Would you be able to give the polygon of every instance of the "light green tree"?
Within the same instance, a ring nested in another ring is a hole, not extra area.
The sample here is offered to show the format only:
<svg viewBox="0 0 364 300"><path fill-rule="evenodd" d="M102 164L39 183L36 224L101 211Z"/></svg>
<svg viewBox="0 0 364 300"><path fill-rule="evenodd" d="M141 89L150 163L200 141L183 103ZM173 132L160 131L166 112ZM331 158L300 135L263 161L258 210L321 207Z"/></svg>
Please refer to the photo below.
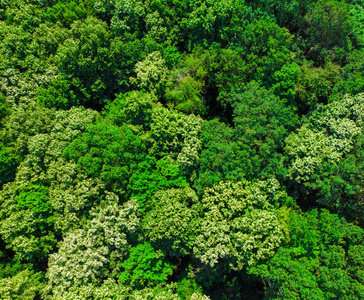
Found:
<svg viewBox="0 0 364 300"><path fill-rule="evenodd" d="M198 212L190 208L192 205L197 203L198 199L196 194L190 187L185 188L162 190L155 194L150 204L151 209L143 219L142 224L146 231L146 235L153 245L157 248L163 250L169 257L189 255L190 251L195 235L197 228L196 220L198 216Z"/></svg>
<svg viewBox="0 0 364 300"><path fill-rule="evenodd" d="M289 199L285 192L281 190L279 183L275 178L270 180L254 182L243 181L235 183L229 182L222 182L211 188L206 188L200 204L196 204L195 209L199 211L201 216L198 222L199 230L193 246L193 255L206 265L213 267L220 264L229 266L229 269L240 270L247 266L256 264L260 261L272 256L285 239L284 224L280 221L278 211L275 207L279 204L286 204Z"/></svg>
<svg viewBox="0 0 364 300"><path fill-rule="evenodd" d="M121 260L128 250L128 241L138 228L139 224L138 211L138 207L136 201L130 201L121 206L117 205L118 199L115 195L110 194L104 203L94 209L90 213L91 219L81 228L75 230L68 233L60 244L58 252L50 256L48 269L46 275L48 283L44 293L52 299L58 299L72 287L81 287L88 284L96 285L102 282L102 279L111 275L112 268L116 268L115 273L121 270L111 262Z"/></svg>
<svg viewBox="0 0 364 300"><path fill-rule="evenodd" d="M135 65L136 78L132 77L130 79L131 82L137 84L138 87L145 89L150 92L154 94L159 98L163 95L168 76L168 70L165 64L165 61L158 50L149 54L143 61L139 62Z"/></svg>

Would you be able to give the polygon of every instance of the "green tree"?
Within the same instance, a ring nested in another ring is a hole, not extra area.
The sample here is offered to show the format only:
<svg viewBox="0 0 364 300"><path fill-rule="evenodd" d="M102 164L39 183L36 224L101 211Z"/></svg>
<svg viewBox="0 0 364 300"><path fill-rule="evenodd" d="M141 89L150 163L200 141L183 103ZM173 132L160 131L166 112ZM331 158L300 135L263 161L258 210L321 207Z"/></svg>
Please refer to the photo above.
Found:
<svg viewBox="0 0 364 300"><path fill-rule="evenodd" d="M4 146L1 142L0 147L0 186L5 183L12 181L15 177L16 171L17 166L21 159L14 148L12 147L8 147Z"/></svg>
<svg viewBox="0 0 364 300"><path fill-rule="evenodd" d="M333 88L338 79L340 72L339 66L332 63L328 62L322 67L314 67L312 63L305 63L301 67L301 73L298 78L298 82L296 86L296 103L297 107L302 114L306 114L310 109L314 109L317 104L322 103L327 103L328 100L332 93Z"/></svg>
<svg viewBox="0 0 364 300"><path fill-rule="evenodd" d="M194 186L200 194L206 187L210 187L218 183L222 180L228 180L237 181L241 180L247 176L247 170L251 170L251 163L249 159L249 153L247 149L241 149L234 139L234 129L224 123L215 119L203 123L201 130L201 146L202 144L200 163L199 174L194 183Z"/></svg>
<svg viewBox="0 0 364 300"><path fill-rule="evenodd" d="M76 96L79 103L86 104L90 106L105 103L107 99L117 91L117 86L115 82L115 71L116 65L113 64L113 58L110 49L110 43L111 33L106 24L95 18L89 17L83 22L77 21L72 24L71 29L71 37L66 40L58 48L55 58L55 62L59 71L69 81L72 92L68 92L69 88L63 84L60 86L66 88L63 94L73 96L67 101L71 101ZM53 93L51 84L49 93ZM53 84L59 84L57 81ZM57 89L56 85L53 89Z"/></svg>
<svg viewBox="0 0 364 300"><path fill-rule="evenodd" d="M8 248L12 249L18 259L36 263L38 268L42 268L42 264L46 261L48 255L55 250L57 242L57 237L54 229L52 209L50 203L48 192L48 188L38 184L29 186L7 186L2 192L0 197L1 201L0 214L1 212L0 230L2 237L6 243Z"/></svg>
<svg viewBox="0 0 364 300"><path fill-rule="evenodd" d="M279 249L275 255L267 261L257 266L249 268L249 272L261 276L266 288L266 299L331 299L335 298L346 299L361 299L364 295L364 282L362 277L363 259L363 230L341 219L325 210L314 210L306 213L290 212L288 226L290 233L290 242Z"/></svg>
<svg viewBox="0 0 364 300"><path fill-rule="evenodd" d="M92 15L93 11L91 10L92 6L92 1L86 0L67 0L65 1L56 1L55 5L49 6L45 9L46 13L44 19L53 23L59 22L65 27L69 28L72 23L78 20L85 20L87 15Z"/></svg>
<svg viewBox="0 0 364 300"><path fill-rule="evenodd" d="M196 222L198 215L196 211L190 208L192 205L197 203L198 199L195 192L189 187L184 188L161 190L155 194L150 203L150 210L142 220L143 227L146 231L146 236L155 247L162 250L168 257L183 256L190 254L192 244L196 234L197 225Z"/></svg>
<svg viewBox="0 0 364 300"><path fill-rule="evenodd" d="M345 54L350 48L350 39L349 37L352 32L353 24L350 14L348 5L344 2L340 1L331 0L329 1L319 1L309 10L305 16L308 26L306 30L308 36L306 56L314 60L324 61L326 56L330 56L337 61L341 61L343 58L341 49L343 49Z"/></svg>
<svg viewBox="0 0 364 300"><path fill-rule="evenodd" d="M125 124L121 128L106 122L100 121L94 125L90 125L82 136L72 141L69 146L65 149L63 154L65 159L75 161L77 165L83 169L86 175L93 178L100 178L106 185L106 187L125 197L126 197L126 187L130 177L137 166L138 162L144 158L144 154L145 144L141 138L133 133L131 129Z"/></svg>
<svg viewBox="0 0 364 300"><path fill-rule="evenodd" d="M117 94L115 100L107 106L106 106L104 111L106 118L110 120L114 124L121 127L123 123L131 124L136 126L141 125L146 129L150 128L150 126L152 115L152 110L157 99L153 94L147 93L143 91L132 91L125 94Z"/></svg>
<svg viewBox="0 0 364 300"><path fill-rule="evenodd" d="M127 188L131 193L131 198L137 200L142 212L151 205L151 199L157 191L173 188L180 188L187 187L188 185L187 181L182 171L179 167L177 162L167 156L157 161L154 157L146 156L143 161L139 163L137 168L130 177Z"/></svg>
<svg viewBox="0 0 364 300"><path fill-rule="evenodd" d="M0 280L0 296L2 299L27 300L32 300L36 297L39 297L44 286L43 277L42 273L34 273L33 271L25 270L16 274L15 276L6 278Z"/></svg>
<svg viewBox="0 0 364 300"><path fill-rule="evenodd" d="M129 251L129 256L122 264L122 266L125 270L120 274L119 279L123 284L130 285L135 288L139 289L148 286L154 286L166 283L168 276L172 276L173 270L172 263L167 260L153 248L151 244L147 242L133 247Z"/></svg>
<svg viewBox="0 0 364 300"><path fill-rule="evenodd" d="M233 114L233 120L235 127L235 139L238 145L243 149L249 149L249 156L252 166L252 170L247 172L247 176L259 176L259 173L263 175L274 174L278 177L283 175L285 171L282 165L283 156L278 153L283 148L285 139L289 133L296 125L298 120L291 107L286 107L281 100L265 89L260 87L255 83L251 83L240 93L231 94L230 100L234 109Z"/></svg>
<svg viewBox="0 0 364 300"><path fill-rule="evenodd" d="M363 95L359 94L354 97L348 96L332 102L326 106L322 105L309 115L297 133L293 133L287 138L285 150L289 160L289 176L296 184L296 191L302 201L310 203L314 194L314 201L344 215L352 220L356 219L362 222L360 213L363 209L361 198L362 193L361 180L362 164L360 160L362 156L362 129L363 124L361 111L363 104Z"/></svg>
<svg viewBox="0 0 364 300"><path fill-rule="evenodd" d="M287 29L279 27L274 21L263 17L262 19L256 20L246 26L239 36L236 45L236 49L241 57L246 61L246 76L248 82L254 80L268 87L272 84L272 77L275 72L280 70L285 65L293 62L295 54L292 52L293 48L293 37Z"/></svg>

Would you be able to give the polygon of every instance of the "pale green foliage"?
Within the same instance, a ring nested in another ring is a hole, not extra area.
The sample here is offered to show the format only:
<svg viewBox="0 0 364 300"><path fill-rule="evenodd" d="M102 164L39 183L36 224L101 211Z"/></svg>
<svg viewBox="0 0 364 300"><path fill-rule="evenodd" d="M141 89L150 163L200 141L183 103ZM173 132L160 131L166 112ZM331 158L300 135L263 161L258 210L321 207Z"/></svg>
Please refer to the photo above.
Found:
<svg viewBox="0 0 364 300"><path fill-rule="evenodd" d="M198 153L201 147L201 143L199 139L199 134L203 120L201 118L192 114L190 115L186 115L173 110L169 110L161 106L157 106L153 108L150 138L152 144L150 151L151 154L165 156L163 155L168 155L177 160L180 164L182 169L186 170L194 167L198 164L199 157Z"/></svg>
<svg viewBox="0 0 364 300"><path fill-rule="evenodd" d="M4 300L33 300L35 296L39 295L42 288L43 288L43 284L41 282L41 273L35 273L26 269L26 270L20 272L13 277L5 278L0 280L0 298Z"/></svg>
<svg viewBox="0 0 364 300"><path fill-rule="evenodd" d="M101 286L97 286L90 284L84 285L80 287L72 287L67 291L61 295L58 295L51 299L62 300L83 300L85 299L102 300L153 300L157 299L162 300L179 300L180 298L176 291L176 284L169 284L165 286L150 287L139 290L131 290L131 287L115 283L115 280L109 278L103 282ZM195 292L185 300L209 300L209 297L199 292Z"/></svg>
<svg viewBox="0 0 364 300"><path fill-rule="evenodd" d="M189 135L185 134L184 144L180 152L177 157L177 161L180 167L185 173L189 175L193 175L199 163L199 154L202 145L199 136L201 130L202 124L201 118L197 124L193 127L189 129L188 134ZM191 119L193 119L193 115L191 115Z"/></svg>
<svg viewBox="0 0 364 300"><path fill-rule="evenodd" d="M230 182L222 182L211 188L206 189L202 199L201 204L198 208L201 212L202 217L199 221L199 233L195 239L195 243L193 248L194 256L198 258L204 263L212 267L219 263L224 262L229 264L230 268L240 270L246 265L253 265L263 259L269 258L281 244L284 239L284 232L274 207L278 203L286 201L287 195L280 190L279 184L275 179L272 179L262 182L251 183L246 181L234 183Z"/></svg>
<svg viewBox="0 0 364 300"><path fill-rule="evenodd" d="M132 300L179 300L179 298L175 291L175 284L169 284L164 287L146 288L139 291L137 290L131 295L129 299Z"/></svg>
<svg viewBox="0 0 364 300"><path fill-rule="evenodd" d="M10 143L14 143L19 152L27 152L31 155L38 155L41 160L45 156L51 156L52 160L61 156L59 151L63 151L63 147L75 138L86 129L87 125L94 121L98 113L89 109L79 108L73 108L68 111L56 111L52 109L42 108L32 101L28 103L21 103L13 107L11 115L6 120L5 125L0 134L1 139Z"/></svg>
<svg viewBox="0 0 364 300"><path fill-rule="evenodd" d="M292 133L287 139L286 152L291 158L290 176L299 182L309 180L311 175L315 173L322 164L327 163L337 163L345 153L349 153L353 148L355 139L362 131L364 124L364 94L359 94L354 97L347 95L342 99L334 101L325 106L321 105L308 117L305 124L299 129L297 133Z"/></svg>
<svg viewBox="0 0 364 300"><path fill-rule="evenodd" d="M58 299L72 287L79 287L89 284L98 284L102 278L107 277L111 259L121 259L127 251L128 247L127 236L134 233L138 227L139 220L137 216L138 208L136 201L130 201L121 206L117 204L118 199L115 195L112 199L108 199L109 203L103 203L90 213L93 218L86 224L84 228L77 229L67 234L60 246L58 253L51 255L49 259L49 266L46 276L49 280L46 290L46 294L53 294L53 299Z"/></svg>
<svg viewBox="0 0 364 300"><path fill-rule="evenodd" d="M189 244L193 241L195 228L194 223L198 215L196 211L189 209L191 205L198 202L198 198L194 190L188 187L181 189L172 189L160 191L156 193L152 200L152 204L153 209L147 214L143 221L143 227L145 228L147 236L156 247L162 250L167 254L171 256L179 256L189 254Z"/></svg>
<svg viewBox="0 0 364 300"><path fill-rule="evenodd" d="M36 95L38 88L44 84L48 84L57 74L53 59L53 55L57 48L68 35L67 30L62 28L58 25L54 26L50 24L41 24L39 27L34 24L28 24L25 26L19 26L9 25L5 22L1 21L0 30L0 35L2 42L0 46L0 71L1 75L0 84L0 88L7 96L10 102L24 101L28 101ZM13 17L18 18L23 15L25 9L27 9L33 5L27 5L26 8L12 12ZM28 17L34 18L35 9L27 11ZM33 31L33 35L24 28L29 26Z"/></svg>
<svg viewBox="0 0 364 300"><path fill-rule="evenodd" d="M64 148L68 146L70 142L82 134L86 129L88 125L95 121L98 113L89 109L79 108L74 108L67 111L63 111L61 110L54 113L52 124L53 126L47 130L47 132L41 132L32 137L27 140L29 154L28 154L25 160L27 165L34 165L34 169L37 164L39 169L40 165L47 167L53 164L56 160L61 158ZM28 172L37 174L39 172ZM30 180L28 178L24 180Z"/></svg>
<svg viewBox="0 0 364 300"><path fill-rule="evenodd" d="M208 300L211 299L207 296L200 293L193 293L189 299L190 300Z"/></svg>
<svg viewBox="0 0 364 300"><path fill-rule="evenodd" d="M94 205L100 203L105 196L105 186L100 179L95 179L89 178L77 167L75 163L65 162L61 159L60 159L49 168L47 174L51 178L58 178L58 181L53 181L49 191L53 209L55 210L55 229L61 229L64 233L73 228L77 228L85 216L85 212Z"/></svg>
<svg viewBox="0 0 364 300"><path fill-rule="evenodd" d="M165 64L165 61L161 55L159 51L151 52L143 61L137 63L135 67L135 71L137 75L137 79L132 77L130 79L132 83L137 83L138 87L143 88L152 93L158 96L162 96L164 91L168 76L168 70Z"/></svg>
<svg viewBox="0 0 364 300"><path fill-rule="evenodd" d="M0 140L5 141L9 143L13 143L16 148L19 152L25 152L27 147L28 138L37 134L48 132L54 124L54 118L55 114L54 110L39 107L34 101L26 101L13 106L10 115L4 119L4 126L0 132Z"/></svg>
<svg viewBox="0 0 364 300"><path fill-rule="evenodd" d="M361 132L364 125L364 94L357 94L355 97L348 95L339 100L334 101L325 106L319 106L311 115L308 120L316 129L322 128L326 130L329 139L338 152L349 152L353 146L353 139Z"/></svg>
<svg viewBox="0 0 364 300"><path fill-rule="evenodd" d="M128 298L130 290L130 287L119 285L113 279L109 278L99 286L96 286L92 284L86 284L79 287L77 286L72 286L66 291L61 294L54 295L51 299L47 295L45 299L66 300L72 299L73 300L82 300L86 299L101 300L107 300L112 299L119 300L123 300Z"/></svg>
<svg viewBox="0 0 364 300"><path fill-rule="evenodd" d="M36 134L28 123L18 127L19 132L10 130L8 132L12 133L12 139L16 139L16 143L23 149L29 151L18 168L15 182L17 186L25 185L32 183L42 182L49 186L49 194L51 205L54 210L55 216L55 229L61 229L64 233L71 228L77 227L86 207L90 208L95 201L100 202L104 194L105 187L101 180L88 178L75 163L65 161L62 157L63 150L73 140L79 136L85 131L86 127L96 119L97 113L91 110L87 110L83 108L73 108L68 111L58 111L54 113L48 109L39 109L35 111L36 115L31 115L32 120L39 116L40 111L46 119L46 113L49 112L49 116L54 117L52 121L39 118L41 121L53 122L46 127L47 122L43 125L45 129L37 127L40 133ZM22 112L17 119L21 117L25 117ZM11 197L7 197L7 201L11 201ZM34 120L36 125L37 120ZM29 136L34 133L35 135Z"/></svg>
<svg viewBox="0 0 364 300"><path fill-rule="evenodd" d="M342 155L335 149L326 136L324 132L317 132L311 129L306 124L298 130L297 134L291 134L287 139L287 144L285 149L286 153L293 158L290 168L290 176L299 182L309 180L311 175L317 171L317 168L325 162L335 163L339 161Z"/></svg>
<svg viewBox="0 0 364 300"><path fill-rule="evenodd" d="M56 76L56 71L54 67L47 70L44 74L32 74L31 76L20 72L18 69L9 69L3 72L3 76L0 80L0 87L2 91L6 92L7 98L11 103L22 102L31 102L33 98L37 93L39 87L43 84L50 83L52 79Z"/></svg>

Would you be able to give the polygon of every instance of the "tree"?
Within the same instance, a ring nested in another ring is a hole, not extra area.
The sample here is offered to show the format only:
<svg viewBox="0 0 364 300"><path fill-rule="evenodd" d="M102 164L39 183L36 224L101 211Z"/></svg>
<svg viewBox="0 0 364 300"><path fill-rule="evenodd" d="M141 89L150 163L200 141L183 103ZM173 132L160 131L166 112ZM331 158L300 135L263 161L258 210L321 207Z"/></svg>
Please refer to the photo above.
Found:
<svg viewBox="0 0 364 300"><path fill-rule="evenodd" d="M204 122L201 129L201 142L202 146L198 178L194 181L194 186L200 194L201 194L206 187L211 187L223 180L239 181L246 177L249 169L251 167L248 154L246 149L241 149L234 139L234 129L224 123L215 119L213 120Z"/></svg>
<svg viewBox="0 0 364 300"><path fill-rule="evenodd" d="M331 0L333 1L319 1L309 10L305 16L308 26L307 31L308 39L306 55L310 58L323 61L325 60L325 56L332 56L336 61L341 61L343 58L340 52L340 48L344 49L344 52L348 52L350 45L349 37L352 31L353 24L347 4L339 1Z"/></svg>
<svg viewBox="0 0 364 300"><path fill-rule="evenodd" d="M101 121L94 125L90 125L82 136L73 140L68 147L64 150L63 155L65 159L74 161L80 167L84 170L85 174L92 178L99 178L105 183L107 188L117 193L121 196L126 197L126 188L129 178L139 162L144 158L144 153L145 145L143 140L132 132L132 130L124 123L120 128L107 122Z"/></svg>
<svg viewBox="0 0 364 300"><path fill-rule="evenodd" d="M362 254L364 249L362 229L346 222L335 215L331 215L327 210L313 210L304 214L292 211L289 216L288 226L290 233L290 240L288 244L280 248L274 256L260 265L249 268L249 272L261 276L265 284L266 292L266 299L296 299L300 298L321 299L330 299L334 298L347 299L361 299L364 294L364 284L361 270L363 266Z"/></svg>
<svg viewBox="0 0 364 300"><path fill-rule="evenodd" d="M130 79L131 83L136 83L139 88L143 88L160 98L163 96L168 75L168 71L165 65L165 61L161 56L160 52L156 51L157 52L150 53L143 61L139 62L135 65L136 78L132 77Z"/></svg>
<svg viewBox="0 0 364 300"><path fill-rule="evenodd" d="M151 129L149 133L149 137L151 144L149 151L150 154L158 157L168 155L173 159L177 158L179 162L179 157L183 155L180 159L182 165L188 164L193 165L198 161L198 153L200 145L199 138L200 127L203 122L201 118L192 114L188 115L172 110L167 109L158 104L153 110L152 115Z"/></svg>
<svg viewBox="0 0 364 300"><path fill-rule="evenodd" d="M282 157L278 152L283 149L284 141L288 134L296 125L298 120L291 107L287 107L280 100L265 89L252 82L241 93L237 92L231 95L230 99L233 109L233 120L235 127L235 139L240 148L244 149L248 149L249 155L253 170L247 172L247 178L257 177L261 174L266 176L273 173L278 177L285 173L282 166Z"/></svg>
<svg viewBox="0 0 364 300"><path fill-rule="evenodd" d="M0 295L2 299L7 299L22 300L20 299L28 300L32 300L36 297L39 297L44 286L42 273L35 273L26 269L26 270L20 272L12 277L5 278L0 280Z"/></svg>
<svg viewBox="0 0 364 300"><path fill-rule="evenodd" d="M277 208L279 204L288 205L290 200L286 193L280 189L279 183L274 179L254 182L242 181L236 183L228 182L221 182L213 187L205 190L201 202L196 204L194 208L199 212L200 216L197 223L199 229L193 245L193 256L198 259L205 265L212 267L216 265L227 265L229 270L241 270L246 267L254 265L263 260L272 256L285 239L284 224L279 220Z"/></svg>
<svg viewBox="0 0 364 300"><path fill-rule="evenodd" d="M46 118L47 110L28 107L25 112L19 107L11 116L13 122L19 119L18 124L6 132L8 141L13 140L19 150L27 154L18 167L15 181L8 183L0 193L1 203L0 211L1 213L0 230L8 248L12 249L19 259L32 262L39 268L43 268L49 254L54 251L60 234L59 230L67 228L78 219L75 215L75 206L81 209L80 204L85 197L89 201L88 195L96 193L90 187L95 183L85 184L85 180L78 180L83 176L74 176L78 171L74 165L66 163L62 158L62 152L72 139L78 136L96 116L94 112L80 108L75 108L69 111L50 112ZM59 205L66 198L68 202L68 208ZM74 216L72 222L68 222L70 214ZM85 185L88 186L87 192L81 190ZM22 120L23 116L28 116L29 120ZM69 197L71 191L75 192L73 197ZM65 226L60 226L59 222L68 224ZM78 193L77 201L72 201ZM99 190L96 195L101 196ZM82 214L77 216L82 219ZM49 121L48 117L54 118ZM67 211L66 216L63 211ZM13 123L9 122L9 126Z"/></svg>
<svg viewBox="0 0 364 300"><path fill-rule="evenodd" d="M127 188L131 193L131 198L137 200L142 212L151 207L151 199L157 191L168 189L175 188L183 188L188 186L187 180L182 171L179 167L177 162L166 156L157 161L154 157L147 156L143 161L139 163L137 168L130 178Z"/></svg>
<svg viewBox="0 0 364 300"><path fill-rule="evenodd" d="M295 100L297 107L302 114L306 114L310 109L314 109L317 104L322 103L326 103L332 94L332 90L334 86L337 81L337 76L339 75L340 69L338 65L328 62L323 66L318 67L314 67L312 63L306 63L305 61L301 67L301 73L298 78L298 82L296 86L296 98Z"/></svg>
<svg viewBox="0 0 364 300"><path fill-rule="evenodd" d="M197 225L196 220L198 216L197 212L190 207L199 201L196 194L190 187L185 188L161 190L156 193L150 202L149 211L143 219L142 223L147 237L150 241L157 249L161 249L164 253L170 257L178 257L187 255L190 253L195 235Z"/></svg>
<svg viewBox="0 0 364 300"><path fill-rule="evenodd" d="M102 278L109 277L115 267L115 273L120 272L120 266L113 265L113 261L121 260L128 250L128 242L138 229L139 219L137 216L138 211L138 207L135 201L130 201L121 206L117 204L118 199L117 196L110 194L107 200L90 212L91 219L81 228L75 230L68 233L64 238L57 253L51 255L49 259L49 264L46 276L48 281L45 293L51 297L56 298L62 297L70 290L90 284L94 286L102 282Z"/></svg>
<svg viewBox="0 0 364 300"><path fill-rule="evenodd" d="M112 64L113 60L110 49L110 42L111 34L106 24L95 18L89 17L83 22L77 21L72 24L71 29L71 37L65 40L63 44L59 46L55 57L55 61L58 69L64 77L61 79L66 79L70 83L72 92L68 92L67 84L61 84L61 87L66 87L65 95L69 94L78 99L78 103L87 104L90 106L94 106L98 104L104 104L109 97L114 94L117 89L114 79L115 69L116 66ZM49 93L54 93L51 85ZM54 84L59 84L56 80ZM78 104L72 102L69 104Z"/></svg>
<svg viewBox="0 0 364 300"><path fill-rule="evenodd" d="M309 115L297 133L293 133L287 138L285 150L290 162L289 175L296 183L296 189L299 195L308 201L314 193L317 203L345 215L350 219L357 219L361 221L361 217L356 212L362 211L361 173L362 167L360 160L362 153L362 116L360 112L363 104L363 95L359 94L354 97L348 96L332 102L325 106L321 105Z"/></svg>
<svg viewBox="0 0 364 300"><path fill-rule="evenodd" d="M111 120L112 123L118 126L122 126L123 123L131 124L136 126L140 125L147 130L150 126L152 116L152 112L154 105L157 101L157 98L153 94L147 93L143 91L134 91L124 94L117 94L115 100L106 107L104 112L107 119Z"/></svg>
<svg viewBox="0 0 364 300"><path fill-rule="evenodd" d="M124 270L119 277L119 281L126 285L139 289L147 286L152 287L161 284L166 284L168 276L171 276L173 272L172 263L167 260L154 249L150 243L146 242L131 248L129 252L129 257L121 264Z"/></svg>
<svg viewBox="0 0 364 300"><path fill-rule="evenodd" d="M246 76L248 82L254 80L266 87L270 86L272 82L272 77L275 72L280 70L283 66L292 62L294 58L292 36L287 29L279 27L275 22L267 18L263 18L258 20L255 20L246 26L239 36L238 40L236 43L236 49L241 57L245 60L246 68Z"/></svg>

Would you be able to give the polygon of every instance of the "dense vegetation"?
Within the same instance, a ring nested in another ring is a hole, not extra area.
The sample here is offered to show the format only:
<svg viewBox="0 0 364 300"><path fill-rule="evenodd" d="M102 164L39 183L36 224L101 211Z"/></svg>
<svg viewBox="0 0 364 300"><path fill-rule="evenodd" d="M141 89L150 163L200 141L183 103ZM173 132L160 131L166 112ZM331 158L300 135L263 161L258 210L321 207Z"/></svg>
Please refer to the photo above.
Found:
<svg viewBox="0 0 364 300"><path fill-rule="evenodd" d="M364 93L364 15L364 0L147 0L0 0L0 299L136 299L311 299L364 299Z"/></svg>

